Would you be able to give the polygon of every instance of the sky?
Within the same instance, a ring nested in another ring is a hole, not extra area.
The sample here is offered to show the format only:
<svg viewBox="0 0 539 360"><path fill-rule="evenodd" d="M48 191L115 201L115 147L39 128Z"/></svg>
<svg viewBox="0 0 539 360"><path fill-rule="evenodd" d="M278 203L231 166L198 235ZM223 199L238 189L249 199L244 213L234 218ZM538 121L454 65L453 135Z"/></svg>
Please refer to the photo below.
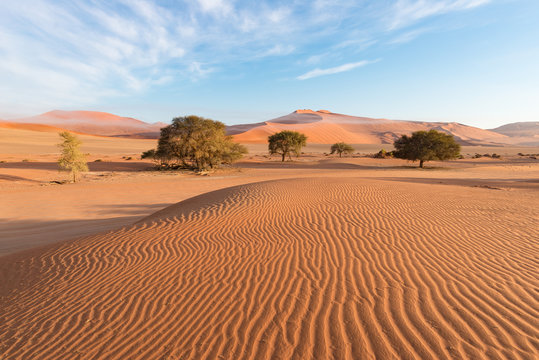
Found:
<svg viewBox="0 0 539 360"><path fill-rule="evenodd" d="M297 109L324 109L348 115L407 120L457 122L488 129L515 121L539 121L539 0L298 0L276 1L208 0L102 0L0 0L0 118L6 119L37 114L55 109L104 111L149 122L169 122L173 117L194 114L233 124L264 121L290 113Z"/></svg>

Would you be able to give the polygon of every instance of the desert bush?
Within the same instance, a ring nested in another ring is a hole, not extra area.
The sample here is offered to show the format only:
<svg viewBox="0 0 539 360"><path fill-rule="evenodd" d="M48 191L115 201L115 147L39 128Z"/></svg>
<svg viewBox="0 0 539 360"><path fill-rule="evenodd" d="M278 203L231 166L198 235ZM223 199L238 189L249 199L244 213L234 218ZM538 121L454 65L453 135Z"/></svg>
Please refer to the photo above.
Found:
<svg viewBox="0 0 539 360"><path fill-rule="evenodd" d="M177 117L172 120L172 124L162 128L157 149L148 150L141 155L142 159L148 158L167 168L189 168L199 170L204 170L215 167L221 164L228 164L241 158L248 151L244 146L233 142L231 136L226 135L224 123L191 115L183 117Z"/></svg>
<svg viewBox="0 0 539 360"><path fill-rule="evenodd" d="M460 154L460 145L454 141L454 136L433 130L428 131L419 131L415 132L410 136L404 135L394 142L395 151L394 156L398 158L414 161L419 160L419 168L423 167L424 162L432 160L444 160L457 158Z"/></svg>
<svg viewBox="0 0 539 360"><path fill-rule="evenodd" d="M286 156L291 157L291 153L293 153L298 157L300 156L302 147L306 146L307 137L303 134L295 131L290 131L286 130L274 134L268 137L268 150L270 155L277 154L282 155L282 161L284 162Z"/></svg>
<svg viewBox="0 0 539 360"><path fill-rule="evenodd" d="M63 141L57 146L61 148L61 154L58 163L61 169L68 170L70 171L73 177L73 182L76 182L77 175L78 173L88 171L87 163L84 154L80 152L80 146L82 143L75 135L67 131L59 133L59 135Z"/></svg>
<svg viewBox="0 0 539 360"><path fill-rule="evenodd" d="M330 150L330 154L332 154L337 153L341 158L343 153L349 154L353 153L355 149L349 144L343 143L345 142L339 142L341 143L336 143L331 146Z"/></svg>
<svg viewBox="0 0 539 360"><path fill-rule="evenodd" d="M380 159L390 158L394 157L394 152L392 151L388 152L387 153L385 149L381 149L379 152L373 155L374 158L382 158Z"/></svg>

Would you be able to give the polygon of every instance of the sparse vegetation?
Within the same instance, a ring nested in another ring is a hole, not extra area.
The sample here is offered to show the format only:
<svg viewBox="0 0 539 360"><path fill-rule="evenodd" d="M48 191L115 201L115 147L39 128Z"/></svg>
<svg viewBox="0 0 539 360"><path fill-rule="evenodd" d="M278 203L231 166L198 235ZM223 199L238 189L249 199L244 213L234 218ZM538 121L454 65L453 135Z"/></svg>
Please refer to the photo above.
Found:
<svg viewBox="0 0 539 360"><path fill-rule="evenodd" d="M103 162L103 160L101 159L98 159L94 160L94 162Z"/></svg>
<svg viewBox="0 0 539 360"><path fill-rule="evenodd" d="M343 143L345 142L339 142L341 143L336 143L331 146L330 150L331 150L330 154L332 154L337 153L341 158L343 153L348 154L350 154L354 152L354 148L349 144Z"/></svg>
<svg viewBox="0 0 539 360"><path fill-rule="evenodd" d="M200 171L215 167L221 164L229 164L241 158L248 151L244 146L233 142L231 136L226 135L224 123L196 116L191 116L173 118L171 126L162 127L157 149L148 150L142 153L141 159L152 159L162 167L169 168L188 168Z"/></svg>
<svg viewBox="0 0 539 360"><path fill-rule="evenodd" d="M483 154L483 155L476 153L472 158L476 159L477 158L486 157L490 158L501 159L501 155L494 153L491 154L487 153Z"/></svg>
<svg viewBox="0 0 539 360"><path fill-rule="evenodd" d="M388 152L387 153L385 149L381 149L378 153L374 154L373 158L382 158L380 159L393 158L394 156L394 152L392 151Z"/></svg>
<svg viewBox="0 0 539 360"><path fill-rule="evenodd" d="M281 155L283 163L287 155L291 160L291 153L295 154L298 158L300 156L302 147L306 146L307 137L303 134L295 131L290 131L286 130L274 134L268 137L268 150L271 155L277 154Z"/></svg>
<svg viewBox="0 0 539 360"><path fill-rule="evenodd" d="M70 171L73 177L73 182L76 182L77 176L80 172L88 171L88 168L85 156L80 150L81 141L73 134L67 131L59 133L62 141L58 146L61 148L61 155L58 160L59 168Z"/></svg>
<svg viewBox="0 0 539 360"><path fill-rule="evenodd" d="M394 156L398 158L414 161L420 160L419 167L423 168L424 162L434 160L444 160L457 158L460 154L460 145L454 141L454 136L433 130L428 131L419 131L415 132L410 136L404 135L394 142L395 151Z"/></svg>

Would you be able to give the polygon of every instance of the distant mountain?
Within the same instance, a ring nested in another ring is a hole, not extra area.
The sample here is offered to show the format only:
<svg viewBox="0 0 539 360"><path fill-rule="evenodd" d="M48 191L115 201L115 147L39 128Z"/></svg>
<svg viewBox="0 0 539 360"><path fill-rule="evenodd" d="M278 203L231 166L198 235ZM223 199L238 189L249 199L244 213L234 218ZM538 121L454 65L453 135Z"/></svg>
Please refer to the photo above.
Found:
<svg viewBox="0 0 539 360"><path fill-rule="evenodd" d="M330 144L343 141L348 143L363 144L390 144L403 134L409 134L415 131L433 129L453 135L459 143L466 145L502 144L506 142L508 136L491 131L456 123L438 122L424 122L377 119L336 114L326 110L315 111L307 110L298 110L288 115L264 122L252 124L233 125L227 128L229 134L233 135L236 141L243 143L266 143L268 136L278 131L287 130L299 131L306 134L310 143Z"/></svg>
<svg viewBox="0 0 539 360"><path fill-rule="evenodd" d="M167 125L163 123L157 123L151 124L132 118L118 116L110 113L90 111L67 111L55 110L43 114L31 117L10 120L11 123L40 124L92 135L144 138L158 138L160 128Z"/></svg>

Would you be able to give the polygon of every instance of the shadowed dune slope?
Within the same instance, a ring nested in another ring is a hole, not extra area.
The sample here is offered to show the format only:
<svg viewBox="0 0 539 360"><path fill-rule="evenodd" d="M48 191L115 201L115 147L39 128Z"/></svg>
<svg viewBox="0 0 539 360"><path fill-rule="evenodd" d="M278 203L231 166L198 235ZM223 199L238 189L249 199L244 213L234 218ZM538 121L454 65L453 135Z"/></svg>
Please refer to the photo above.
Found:
<svg viewBox="0 0 539 360"><path fill-rule="evenodd" d="M513 203L504 191L443 186L399 183L357 179L320 178L264 182L212 192L169 207L132 226L47 248L4 257L0 267L0 276L5 280L0 286L0 351L6 359L48 359L69 358L92 359L309 359L378 359L405 358L534 359L539 355L538 232L536 225L537 212L531 203Z"/></svg>
<svg viewBox="0 0 539 360"><path fill-rule="evenodd" d="M285 130L299 131L307 135L309 143L330 144L342 141L355 144L389 144L404 134L409 134L415 131L433 129L451 134L462 144L467 145L487 143L504 143L508 141L505 135L490 131L457 123L427 122L406 121L358 117L332 113L326 110L317 111L307 110L297 110L291 114L261 123L231 126L227 128L229 134L233 135L236 141L242 143L266 143L268 135Z"/></svg>

